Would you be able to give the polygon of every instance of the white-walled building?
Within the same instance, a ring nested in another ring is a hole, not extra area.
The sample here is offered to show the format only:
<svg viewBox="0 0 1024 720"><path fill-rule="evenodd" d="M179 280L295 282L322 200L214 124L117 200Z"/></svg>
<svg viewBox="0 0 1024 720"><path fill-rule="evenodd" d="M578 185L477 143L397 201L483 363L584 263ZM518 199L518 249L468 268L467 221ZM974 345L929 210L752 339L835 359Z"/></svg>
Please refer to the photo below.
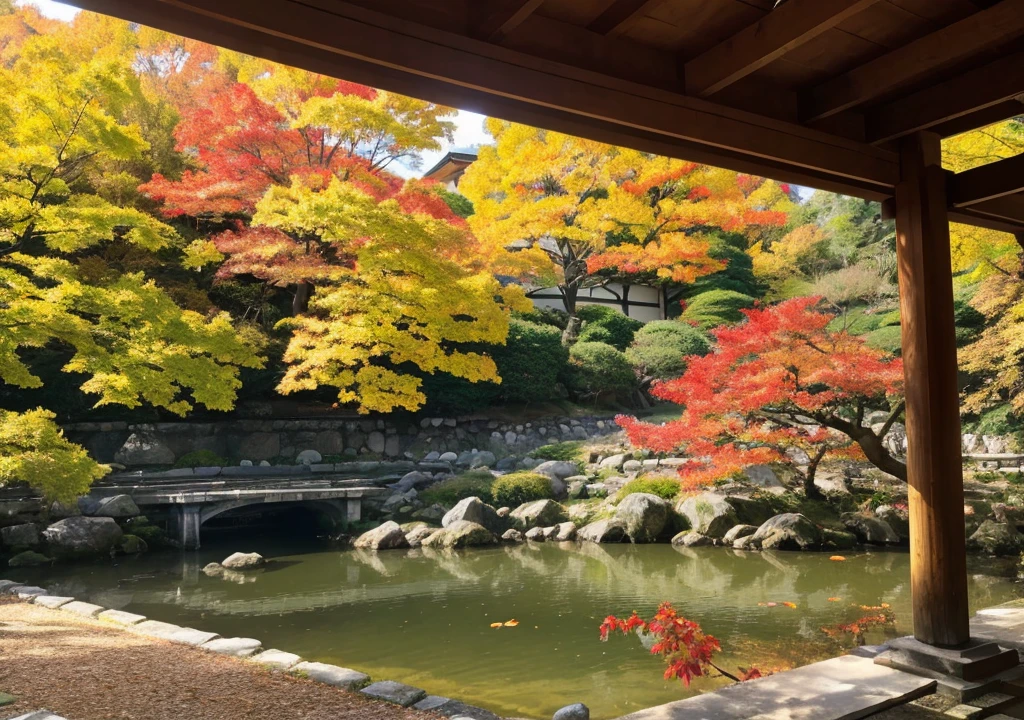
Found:
<svg viewBox="0 0 1024 720"><path fill-rule="evenodd" d="M638 284L627 284L615 282L599 287L579 289L577 296L577 305L599 304L612 306L637 320L644 322L665 319L667 315L665 290L660 287ZM436 180L451 192L458 192L459 181L466 170L478 158L475 150L454 150L449 152L424 174L425 178ZM537 308L549 308L564 310L564 303L557 287L528 289L527 294Z"/></svg>

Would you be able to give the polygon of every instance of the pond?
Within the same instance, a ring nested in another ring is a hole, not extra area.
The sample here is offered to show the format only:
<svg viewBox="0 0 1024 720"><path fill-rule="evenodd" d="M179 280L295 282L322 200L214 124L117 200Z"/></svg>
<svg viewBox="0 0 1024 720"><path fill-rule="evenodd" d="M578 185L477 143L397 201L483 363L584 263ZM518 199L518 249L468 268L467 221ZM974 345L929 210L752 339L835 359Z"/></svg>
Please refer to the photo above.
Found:
<svg viewBox="0 0 1024 720"><path fill-rule="evenodd" d="M678 549L665 545L535 544L497 547L447 554L419 550L372 553L304 546L268 536L187 554L160 553L108 562L17 572L17 579L46 584L54 592L229 636L246 636L314 660L356 668L378 679L395 679L493 710L499 715L543 719L565 704L583 700L600 720L711 689L724 680L702 678L689 689L662 679L663 665L632 636L598 641L598 626L607 614L651 613L665 599L722 641L722 666L790 667L838 654L839 648L819 628L865 615L855 606L888 603L895 613L898 634L910 632L909 556L901 552L848 552L845 562L831 561L826 553L744 553L718 548ZM971 566L970 593L972 611L1019 597L1010 566L974 558ZM236 550L255 550L274 560L266 569L235 580L203 576L199 568ZM518 626L492 629L490 624L516 619Z"/></svg>

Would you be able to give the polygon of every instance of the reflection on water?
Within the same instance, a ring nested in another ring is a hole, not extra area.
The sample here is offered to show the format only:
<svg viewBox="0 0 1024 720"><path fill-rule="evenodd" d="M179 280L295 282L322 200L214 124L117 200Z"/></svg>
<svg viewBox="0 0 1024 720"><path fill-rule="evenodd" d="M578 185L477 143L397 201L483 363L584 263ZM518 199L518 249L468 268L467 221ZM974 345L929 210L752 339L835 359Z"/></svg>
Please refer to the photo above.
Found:
<svg viewBox="0 0 1024 720"><path fill-rule="evenodd" d="M611 717L714 687L720 680L701 680L689 690L661 679L662 665L630 637L598 642L598 625L607 614L650 613L665 599L722 641L725 664L779 667L815 661L835 652L818 628L849 618L850 604L891 604L901 633L909 632L909 556L899 552L849 553L846 562L830 562L827 555L804 553L743 553L714 548L678 549L664 545L646 546L579 544L506 546L455 553L420 550L375 553L286 546L278 539L265 538L246 547L212 547L191 555L159 554L115 562L17 573L19 579L45 583L55 592L230 636L249 636L310 659L353 667L379 678L403 681L511 716L547 718L559 707L578 700L587 703L596 719ZM978 560L972 570L970 589L973 610L1017 597L1007 568ZM273 560L263 571L230 578L206 577L199 568L236 550L257 550ZM515 618L519 626L491 629L490 624Z"/></svg>

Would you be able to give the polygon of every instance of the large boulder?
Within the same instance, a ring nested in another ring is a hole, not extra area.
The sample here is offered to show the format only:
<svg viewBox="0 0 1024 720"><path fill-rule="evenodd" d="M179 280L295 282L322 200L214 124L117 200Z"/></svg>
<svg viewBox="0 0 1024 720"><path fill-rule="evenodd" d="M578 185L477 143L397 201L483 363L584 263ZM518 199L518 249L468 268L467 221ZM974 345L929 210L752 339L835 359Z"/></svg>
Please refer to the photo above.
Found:
<svg viewBox="0 0 1024 720"><path fill-rule="evenodd" d="M566 521L568 517L565 509L561 504L549 499L543 499L522 504L510 513L510 517L514 526L523 531L536 527L547 527Z"/></svg>
<svg viewBox="0 0 1024 720"><path fill-rule="evenodd" d="M447 527L457 522L466 521L481 525L493 533L500 535L508 526L506 521L498 515L495 509L474 496L466 498L460 501L449 511L443 517L441 523L443 527Z"/></svg>
<svg viewBox="0 0 1024 720"><path fill-rule="evenodd" d="M557 531L553 538L554 540L562 542L574 540L576 538L577 528L573 522L568 521L559 524L555 526Z"/></svg>
<svg viewBox="0 0 1024 720"><path fill-rule="evenodd" d="M124 518L135 517L142 513L134 501L129 495L123 494L113 496L104 498L99 501L99 505L90 514L96 517Z"/></svg>
<svg viewBox="0 0 1024 720"><path fill-rule="evenodd" d="M495 535L483 525L465 520L458 520L439 530L422 542L423 547L450 549L494 544L498 541Z"/></svg>
<svg viewBox="0 0 1024 720"><path fill-rule="evenodd" d="M750 483L764 489L778 491L786 489L779 479L773 468L769 465L752 465L745 468L744 473Z"/></svg>
<svg viewBox="0 0 1024 720"><path fill-rule="evenodd" d="M393 521L387 521L381 525L360 535L353 544L357 548L376 550L381 550L401 548L408 548L410 544L405 533L399 524Z"/></svg>
<svg viewBox="0 0 1024 720"><path fill-rule="evenodd" d="M626 459L625 454L616 454L604 458L599 464L600 469L613 469L617 470L621 469Z"/></svg>
<svg viewBox="0 0 1024 720"><path fill-rule="evenodd" d="M424 540L431 536L438 529L427 526L420 526L406 532L406 540L410 548L416 548L421 546Z"/></svg>
<svg viewBox="0 0 1024 720"><path fill-rule="evenodd" d="M1016 555L1024 549L1024 536L1015 527L991 520L985 520L971 536L968 541L968 547L973 550L983 552L987 554L999 556Z"/></svg>
<svg viewBox="0 0 1024 720"><path fill-rule="evenodd" d="M759 526L775 514L767 501L740 495L730 495L725 497L725 501L733 508L739 523Z"/></svg>
<svg viewBox="0 0 1024 720"><path fill-rule="evenodd" d="M732 546L736 540L755 534L758 530L758 526L743 524L739 524L730 529L722 538L723 544L727 546Z"/></svg>
<svg viewBox="0 0 1024 720"><path fill-rule="evenodd" d="M36 546L40 540L40 536L36 525L29 523L26 523L7 527L0 528L0 544L12 548L28 548Z"/></svg>
<svg viewBox="0 0 1024 720"><path fill-rule="evenodd" d="M261 567L265 564L264 558L259 554L254 552L250 553L235 552L222 561L221 565L226 569L235 570L246 570L255 569Z"/></svg>
<svg viewBox="0 0 1024 720"><path fill-rule="evenodd" d="M875 509L875 515L881 520L885 521L895 532L899 537L901 541L905 541L909 540L909 516L906 510L902 510L889 505L882 505Z"/></svg>
<svg viewBox="0 0 1024 720"><path fill-rule="evenodd" d="M820 546L822 542L822 533L816 525L803 515L798 513L786 513L774 517L762 524L755 534L751 536L751 542L757 544L763 549L800 550L814 548Z"/></svg>
<svg viewBox="0 0 1024 720"><path fill-rule="evenodd" d="M145 434L133 433L127 439L114 456L115 462L128 466L167 465L174 463L175 455L173 451L159 439Z"/></svg>
<svg viewBox="0 0 1024 720"><path fill-rule="evenodd" d="M671 541L672 545L680 547L698 547L712 545L715 541L706 536L694 531L683 531L674 536Z"/></svg>
<svg viewBox="0 0 1024 720"><path fill-rule="evenodd" d="M625 522L617 517L595 521L577 530L577 539L591 542L606 543L624 542L627 538Z"/></svg>
<svg viewBox="0 0 1024 720"><path fill-rule="evenodd" d="M434 482L432 476L418 471L411 471L405 475L396 483L392 487L397 493L406 493L411 490L421 488Z"/></svg>
<svg viewBox="0 0 1024 720"><path fill-rule="evenodd" d="M461 467L471 468L482 467L493 467L496 463L496 458L493 452L472 450L473 451L466 451L458 455L456 460L456 464Z"/></svg>
<svg viewBox="0 0 1024 720"><path fill-rule="evenodd" d="M569 461L552 460L541 463L534 468L532 472L561 480L578 475L580 471L579 465L575 462Z"/></svg>
<svg viewBox="0 0 1024 720"><path fill-rule="evenodd" d="M706 536L713 538L721 538L725 533L739 522L738 518L734 509L724 496L709 491L695 496L687 498L680 503L676 510L688 520L692 530Z"/></svg>
<svg viewBox="0 0 1024 720"><path fill-rule="evenodd" d="M81 517L77 516L58 521L44 530L43 535L50 548L55 554L63 556L77 556L109 553L119 545L123 535L123 531L112 518Z"/></svg>
<svg viewBox="0 0 1024 720"><path fill-rule="evenodd" d="M634 493L629 495L620 502L616 510L616 517L624 522L626 527L626 532L632 542L637 543L648 543L658 540L664 532L672 511L671 505L665 500L652 494L644 493Z"/></svg>
<svg viewBox="0 0 1024 720"><path fill-rule="evenodd" d="M844 513L840 518L846 528L855 534L860 541L868 544L879 545L896 544L900 543L900 537L887 522L879 518L855 513Z"/></svg>

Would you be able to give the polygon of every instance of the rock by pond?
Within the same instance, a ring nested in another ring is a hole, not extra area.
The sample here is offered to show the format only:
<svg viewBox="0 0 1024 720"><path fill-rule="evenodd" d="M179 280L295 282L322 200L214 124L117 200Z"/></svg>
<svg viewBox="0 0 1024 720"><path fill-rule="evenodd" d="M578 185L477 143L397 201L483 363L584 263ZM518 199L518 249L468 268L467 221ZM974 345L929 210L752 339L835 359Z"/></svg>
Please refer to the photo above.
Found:
<svg viewBox="0 0 1024 720"><path fill-rule="evenodd" d="M581 528L577 531L577 538L584 541L600 543L613 543L622 542L627 539L625 522L617 518L611 518L596 521Z"/></svg>
<svg viewBox="0 0 1024 720"><path fill-rule="evenodd" d="M840 518L847 529L853 533L861 542L874 545L898 544L900 540L899 536L886 521L880 518L854 513L845 513Z"/></svg>
<svg viewBox="0 0 1024 720"><path fill-rule="evenodd" d="M352 543L357 548L375 550L383 550L409 547L409 542L405 533L399 524L393 521L387 521L379 526L364 533Z"/></svg>
<svg viewBox="0 0 1024 720"><path fill-rule="evenodd" d="M1015 527L992 520L985 520L968 540L968 548L976 550L991 555L999 556L1008 555L1016 555L1024 549L1024 536Z"/></svg>
<svg viewBox="0 0 1024 720"><path fill-rule="evenodd" d="M803 515L798 513L784 513L776 516L765 522L752 537L751 542L756 543L763 549L800 550L812 549L820 546L822 542L822 533L816 525Z"/></svg>
<svg viewBox="0 0 1024 720"><path fill-rule="evenodd" d="M44 530L43 535L50 549L59 556L68 557L109 553L117 547L124 533L112 518L101 518L76 516L67 518L54 523Z"/></svg>
<svg viewBox="0 0 1024 720"><path fill-rule="evenodd" d="M441 523L443 528L460 521L467 521L483 526L493 533L499 534L507 528L507 522L498 516L496 510L491 506L485 503L479 497L468 497L461 500L449 511L443 517Z"/></svg>
<svg viewBox="0 0 1024 720"><path fill-rule="evenodd" d="M672 510L669 502L655 495L646 493L633 493L624 498L616 508L616 518L620 519L625 525L626 533L633 543L647 543L657 541L662 535L668 523Z"/></svg>
<svg viewBox="0 0 1024 720"><path fill-rule="evenodd" d="M557 524L567 520L567 515L564 507L553 500L543 499L522 504L510 513L510 517L514 526L518 529L525 530L535 527L545 527Z"/></svg>
<svg viewBox="0 0 1024 720"><path fill-rule="evenodd" d="M695 496L687 498L678 505L677 511L689 521L690 529L712 538L722 538L727 531L737 524L739 520L733 507L729 504L724 496L709 491Z"/></svg>
<svg viewBox="0 0 1024 720"><path fill-rule="evenodd" d="M261 567L265 564L265 560L260 554L253 552L249 553L235 552L223 560L221 564L224 568L232 570L246 570L255 569Z"/></svg>
<svg viewBox="0 0 1024 720"><path fill-rule="evenodd" d="M494 544L498 541L495 535L485 527L479 524L464 520L458 520L435 532L422 543L422 547L450 549Z"/></svg>

